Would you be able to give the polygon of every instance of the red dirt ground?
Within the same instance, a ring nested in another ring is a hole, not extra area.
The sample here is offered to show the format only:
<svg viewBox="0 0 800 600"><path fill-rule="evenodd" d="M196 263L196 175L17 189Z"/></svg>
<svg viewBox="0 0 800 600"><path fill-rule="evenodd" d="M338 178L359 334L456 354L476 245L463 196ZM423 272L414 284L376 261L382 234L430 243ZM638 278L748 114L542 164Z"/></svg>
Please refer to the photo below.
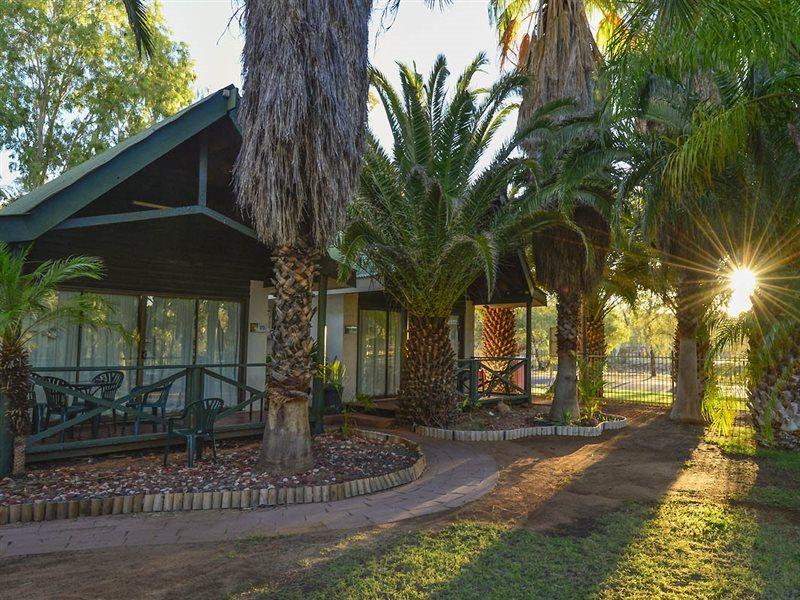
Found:
<svg viewBox="0 0 800 600"><path fill-rule="evenodd" d="M702 429L670 423L661 409L614 406L608 412L629 416L631 427L599 438L532 438L515 442L485 443L481 446L497 460L501 479L496 489L481 500L453 512L363 531L363 535L391 537L416 528L443 526L457 517L516 523L524 527L580 533L592 527L592 519L629 501L656 501L670 491L685 491L725 497L755 479L754 462L727 458L714 446L702 442ZM137 547L13 559L0 562L3 584L0 590L1 598L119 598L222 598L248 584L269 579L277 583L329 556L332 545L353 543L355 532L291 536L278 544L274 538L257 538L236 542L175 546Z"/></svg>

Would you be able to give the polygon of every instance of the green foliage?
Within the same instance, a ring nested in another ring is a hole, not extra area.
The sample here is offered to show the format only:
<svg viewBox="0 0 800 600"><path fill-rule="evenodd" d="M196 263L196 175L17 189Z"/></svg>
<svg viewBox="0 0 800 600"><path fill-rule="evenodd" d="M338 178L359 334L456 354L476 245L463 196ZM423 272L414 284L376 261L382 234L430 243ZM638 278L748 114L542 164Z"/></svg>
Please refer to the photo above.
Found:
<svg viewBox="0 0 800 600"><path fill-rule="evenodd" d="M19 173L18 192L29 191L62 172L186 106L192 99L191 85L195 78L188 48L171 40L157 5L147 13L152 42L149 61L141 61L130 35L125 10L119 0L4 0L0 5L0 114L0 147L11 155L11 169Z"/></svg>
<svg viewBox="0 0 800 600"><path fill-rule="evenodd" d="M0 242L0 341L10 346L25 345L37 333L58 323L78 323L91 327L111 327L125 333L113 320L113 310L103 298L94 294L77 294L66 299L59 298L57 291L59 287L81 279L98 280L102 278L103 270L101 261L95 258L78 256L60 260L48 260L28 269L27 258L30 249L14 252L4 243Z"/></svg>
<svg viewBox="0 0 800 600"><path fill-rule="evenodd" d="M361 410L374 408L375 404L371 397L359 391L351 400L342 403L342 411L343 421L341 429L342 435L346 437L350 436L352 432L352 422L353 414Z"/></svg>
<svg viewBox="0 0 800 600"><path fill-rule="evenodd" d="M707 369L708 376L706 380L705 391L702 400L701 409L711 434L717 436L728 437L732 431L739 408L737 400L725 394L720 382L719 367Z"/></svg>
<svg viewBox="0 0 800 600"><path fill-rule="evenodd" d="M486 168L477 168L500 125L514 108L508 99L522 83L520 75L506 75L486 91L472 88L472 78L487 62L481 54L463 72L449 95L445 87L449 74L444 57L438 57L427 80L407 64L399 67L401 87L399 93L382 73L372 70L371 80L386 113L395 143L391 155L369 133L360 186L340 246L348 269L359 267L376 275L388 293L413 314L426 317L445 317L479 275L484 274L490 292L494 285L499 261L507 250L533 230L562 220L560 215L539 210L541 202L534 187L527 185L537 173L536 163L514 153L520 142L532 131L547 132L552 126L552 120L567 103L559 103L542 108L532 121L503 146Z"/></svg>
<svg viewBox="0 0 800 600"><path fill-rule="evenodd" d="M265 587L247 590L243 598L346 598L461 598L465 599L538 598L546 599L621 598L791 598L800 586L800 571L791 568L800 550L800 528L790 523L760 524L753 509L700 499L684 499L671 496L657 506L629 505L598 517L583 536L565 531L542 533L526 528L471 521L457 521L443 528L431 528L398 536L372 535L342 545L315 568L307 569L287 581L269 582ZM530 557L535 556L537 568L531 568Z"/></svg>
<svg viewBox="0 0 800 600"><path fill-rule="evenodd" d="M344 380L346 376L347 370L346 366L338 358L328 363L322 364L318 364L318 378L327 383L331 384L341 397L344 387Z"/></svg>
<svg viewBox="0 0 800 600"><path fill-rule="evenodd" d="M604 371L607 361L594 358L587 360L577 357L578 367L578 395L582 413L580 417L591 420L597 418L601 407L601 396L604 386Z"/></svg>

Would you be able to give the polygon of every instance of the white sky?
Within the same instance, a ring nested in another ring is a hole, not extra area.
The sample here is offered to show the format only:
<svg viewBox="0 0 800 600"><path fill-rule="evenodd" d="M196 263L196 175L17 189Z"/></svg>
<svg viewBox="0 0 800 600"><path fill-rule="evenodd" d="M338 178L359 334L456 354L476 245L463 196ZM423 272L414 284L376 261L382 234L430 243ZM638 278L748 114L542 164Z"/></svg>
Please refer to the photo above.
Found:
<svg viewBox="0 0 800 600"><path fill-rule="evenodd" d="M457 0L443 9L428 9L422 0L402 0L395 20L388 30L380 31L381 12L386 0L376 0L371 25L370 59L376 67L396 78L395 61L416 62L419 71L426 74L438 53L445 53L453 79L479 51L485 51L491 61L484 74L476 78L476 84L483 85L491 83L499 73L495 36L489 25L486 0ZM236 21L231 21L237 0L160 0L168 26L176 39L187 43L195 63L197 92L201 96L232 83L241 88L241 69L240 60L243 38ZM388 130L381 110L374 110L370 116L371 125L380 139L387 140ZM0 183L10 183L12 175L8 168L8 157L0 152ZM499 132L497 140L504 140L513 130L513 116L504 131Z"/></svg>

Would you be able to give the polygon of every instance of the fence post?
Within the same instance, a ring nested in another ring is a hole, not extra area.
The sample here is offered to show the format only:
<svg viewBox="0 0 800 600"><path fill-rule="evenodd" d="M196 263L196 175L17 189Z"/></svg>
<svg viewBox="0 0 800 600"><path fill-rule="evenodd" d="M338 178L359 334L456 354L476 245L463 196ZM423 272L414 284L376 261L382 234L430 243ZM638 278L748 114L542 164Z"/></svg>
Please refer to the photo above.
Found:
<svg viewBox="0 0 800 600"><path fill-rule="evenodd" d="M473 404L477 403L478 397L478 359L472 358L470 361L469 386L469 390L470 402Z"/></svg>
<svg viewBox="0 0 800 600"><path fill-rule="evenodd" d="M525 393L529 402L531 400L532 384L532 375L531 371L532 365L532 332L531 315L532 302L529 297L526 301L525 314L526 321L525 356L524 379Z"/></svg>
<svg viewBox="0 0 800 600"><path fill-rule="evenodd" d="M12 469L12 461L13 443L7 415L7 406L8 400L5 394L0 394L0 478L10 474Z"/></svg>

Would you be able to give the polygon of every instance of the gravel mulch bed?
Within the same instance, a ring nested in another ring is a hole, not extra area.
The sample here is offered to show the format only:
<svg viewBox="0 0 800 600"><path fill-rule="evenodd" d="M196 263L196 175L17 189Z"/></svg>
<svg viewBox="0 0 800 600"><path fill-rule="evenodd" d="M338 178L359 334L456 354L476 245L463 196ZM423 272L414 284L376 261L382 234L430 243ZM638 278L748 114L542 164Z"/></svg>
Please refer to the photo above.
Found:
<svg viewBox="0 0 800 600"><path fill-rule="evenodd" d="M549 408L538 405L510 405L508 411L500 411L497 407L487 408L482 408L469 412L461 413L450 426L449 429L471 431L494 431L511 430L520 428L555 425L562 425L549 420L547 413L542 411ZM573 424L581 426L593 426L612 417L599 413L598 418L591 420L583 419Z"/></svg>
<svg viewBox="0 0 800 600"><path fill-rule="evenodd" d="M40 500L65 501L89 498L103 498L121 495L240 490L249 488L286 487L340 483L360 478L380 476L412 466L419 457L418 453L403 445L366 439L356 436L345 438L331 433L314 437L313 446L315 466L305 473L287 474L255 473L259 447L258 443L236 444L218 447L218 462L211 463L210 447L206 448L204 459L192 468L186 467L186 452L171 453L166 469L162 466L161 455L116 458L32 467L23 478L15 479L8 477L0 480L0 506Z"/></svg>

